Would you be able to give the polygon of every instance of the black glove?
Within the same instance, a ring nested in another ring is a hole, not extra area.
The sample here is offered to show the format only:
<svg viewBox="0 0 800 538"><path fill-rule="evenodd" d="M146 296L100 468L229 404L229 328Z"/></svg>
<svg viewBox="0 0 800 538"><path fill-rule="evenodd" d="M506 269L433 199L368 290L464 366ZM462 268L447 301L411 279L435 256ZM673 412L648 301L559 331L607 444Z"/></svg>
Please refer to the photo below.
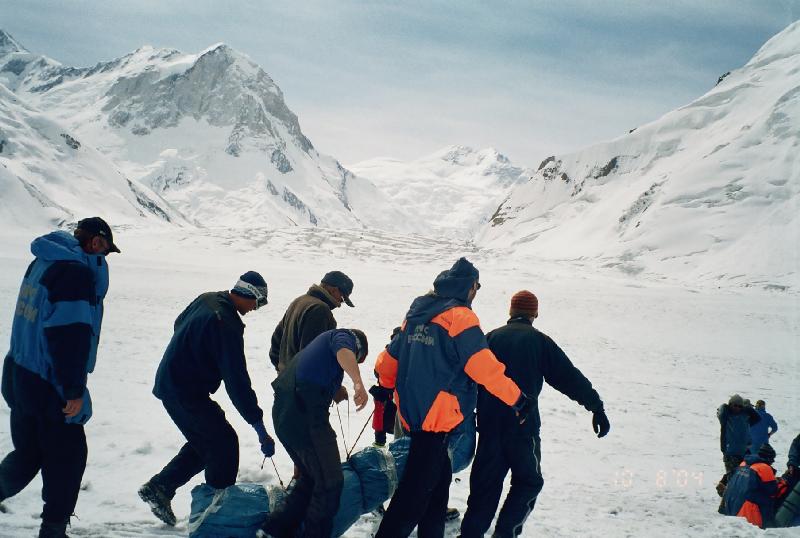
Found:
<svg viewBox="0 0 800 538"><path fill-rule="evenodd" d="M391 400L393 395L393 389L389 389L378 385L373 385L368 391L373 397L377 401L382 402L386 402Z"/></svg>
<svg viewBox="0 0 800 538"><path fill-rule="evenodd" d="M598 438L601 438L608 434L610 430L610 423L608 418L602 406L600 409L593 412L592 423L594 432L597 434Z"/></svg>
<svg viewBox="0 0 800 538"><path fill-rule="evenodd" d="M396 418L397 408L393 401L390 400L384 403L383 422L383 432L385 433L394 434L394 427Z"/></svg>
<svg viewBox="0 0 800 538"><path fill-rule="evenodd" d="M258 422L251 425L257 433L261 450L264 456L271 457L275 454L275 443L272 437L267 432L263 422Z"/></svg>
<svg viewBox="0 0 800 538"><path fill-rule="evenodd" d="M519 420L519 424L523 424L528 419L530 415L535 409L534 404L535 400L524 393L521 393L519 398L512 408L516 413Z"/></svg>
<svg viewBox="0 0 800 538"><path fill-rule="evenodd" d="M260 447L263 455L267 457L272 457L275 453L275 443L272 437L267 434L265 438L260 439Z"/></svg>

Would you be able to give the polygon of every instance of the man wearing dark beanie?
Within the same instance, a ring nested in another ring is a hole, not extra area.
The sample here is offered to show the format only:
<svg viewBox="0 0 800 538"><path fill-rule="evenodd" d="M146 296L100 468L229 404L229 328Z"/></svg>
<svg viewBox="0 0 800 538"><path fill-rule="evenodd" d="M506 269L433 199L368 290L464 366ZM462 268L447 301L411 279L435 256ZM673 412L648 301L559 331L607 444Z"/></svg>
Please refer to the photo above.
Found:
<svg viewBox="0 0 800 538"><path fill-rule="evenodd" d="M187 441L174 458L158 473L139 489L139 496L149 504L154 515L168 525L174 526L177 520L170 505L177 489L204 470L207 485L220 491L234 484L238 473L239 453L238 437L219 405L208 397L217 391L223 381L231 401L238 412L257 433L262 453L269 458L274 454L274 441L267 432L263 422L263 414L252 387L245 360L242 316L267 304L267 284L259 272L249 271L239 277L230 291L207 292L193 300L177 318L174 325L174 333L157 371L153 394L162 401L163 406Z"/></svg>
<svg viewBox="0 0 800 538"><path fill-rule="evenodd" d="M378 357L375 368L382 391L393 395L398 408L398 417L411 439L405 469L374 538L396 538L409 536L416 526L419 537L443 537L452 471L451 461L448 452L448 436L461 424L474 418L473 412L477 395L476 384L481 385L515 416L518 422L528 420L531 402L515 383L504 374L505 369L490 351L476 315L470 307L481 285L478 270L465 258L459 258L449 270L442 271L433 282L433 291L414 300L397 335Z"/></svg>
<svg viewBox="0 0 800 538"><path fill-rule="evenodd" d="M527 420L521 424L513 412L501 401L480 386L478 395L477 414L479 437L477 450L470 474L470 492L465 515L461 525L461 538L482 537L489 528L498 506L505 477L511 471L511 487L496 522L493 536L499 538L513 537L520 534L525 520L532 510L543 485L539 429L541 425L537 400L544 381L593 413L592 425L599 438L605 436L611 428L600 397L586 377L577 369L554 341L533 327L532 323L539 316L539 300L531 291L523 290L513 295L509 311L510 317L506 325L487 334L489 347L499 361L506 365L506 373L531 400L531 411Z"/></svg>

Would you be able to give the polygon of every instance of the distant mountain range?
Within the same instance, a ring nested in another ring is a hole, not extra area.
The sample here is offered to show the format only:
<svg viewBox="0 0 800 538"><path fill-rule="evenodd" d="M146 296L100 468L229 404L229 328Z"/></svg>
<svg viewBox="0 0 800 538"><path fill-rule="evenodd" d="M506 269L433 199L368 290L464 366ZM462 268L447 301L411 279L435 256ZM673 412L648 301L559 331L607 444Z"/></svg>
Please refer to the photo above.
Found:
<svg viewBox="0 0 800 538"><path fill-rule="evenodd" d="M634 274L645 272L733 284L755 284L782 289L800 287L800 206L800 22L795 22L763 46L747 65L721 78L716 87L697 100L619 138L569 154L547 157L535 170L516 166L496 150L451 146L412 162L377 157L346 169L334 158L318 152L285 102L282 91L259 65L222 43L195 54L144 47L122 57L87 68L68 67L28 50L0 30L0 220L5 225L66 224L88 213L102 213L121 223L167 226L282 228L296 226L383 230L468 241L512 255L584 261Z"/></svg>
<svg viewBox="0 0 800 538"><path fill-rule="evenodd" d="M194 55L145 46L123 57L88 68L65 67L50 58L30 53L9 35L0 31L0 82L28 109L47 116L70 137L98 150L118 169L101 175L120 176L156 194L164 214L177 213L180 221L200 226L266 226L393 227L404 220L402 214L374 184L353 175L333 158L317 152L300 127L297 117L286 105L281 90L265 72L244 55L221 43ZM10 151L14 145L36 145L36 140L21 141L13 123L1 122L0 137L8 141L0 160L8 170L30 168L27 155ZM69 204L59 203L65 211L55 211L52 204L46 212L67 220L75 212ZM40 178L37 188L53 202L60 197L47 195L52 177ZM68 162L63 175L71 175ZM61 161L70 159L58 154Z"/></svg>

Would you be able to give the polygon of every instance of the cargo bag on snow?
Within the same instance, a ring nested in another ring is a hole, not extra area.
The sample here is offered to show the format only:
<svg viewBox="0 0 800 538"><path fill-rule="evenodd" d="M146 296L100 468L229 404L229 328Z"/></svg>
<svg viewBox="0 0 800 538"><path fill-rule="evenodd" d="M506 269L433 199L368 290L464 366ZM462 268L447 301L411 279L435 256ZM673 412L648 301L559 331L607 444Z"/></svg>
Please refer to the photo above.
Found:
<svg viewBox="0 0 800 538"><path fill-rule="evenodd" d="M188 526L191 538L251 538L266 519L271 506L280 505L286 493L281 488L271 487L269 494L261 484L243 483L218 491L204 484L192 489L191 513ZM389 444L389 450L367 447L352 455L348 461L342 464L344 482L338 510L333 522L333 537L341 536L364 514L372 512L392 496L406 463L411 437L402 437ZM468 467L474 455L476 441L474 424L466 421L449 436L449 452L454 474Z"/></svg>

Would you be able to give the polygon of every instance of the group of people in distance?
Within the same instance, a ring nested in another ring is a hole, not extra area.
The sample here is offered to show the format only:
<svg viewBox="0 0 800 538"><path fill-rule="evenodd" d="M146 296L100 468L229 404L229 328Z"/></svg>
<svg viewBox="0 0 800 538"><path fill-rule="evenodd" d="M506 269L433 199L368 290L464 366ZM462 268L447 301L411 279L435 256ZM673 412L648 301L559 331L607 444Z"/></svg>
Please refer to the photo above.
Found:
<svg viewBox="0 0 800 538"><path fill-rule="evenodd" d="M338 329L332 311L343 303L352 306L353 281L341 271L331 271L290 304L271 337L269 358L276 369L272 423L278 439L296 467L285 502L270 513L257 536L330 537L344 478L335 433L329 422L330 405L350 397L342 384L345 373L351 379L357 411L365 408L372 393L378 413L395 406L398 428L411 437L406 467L377 531L376 537L406 537L417 527L419 537L443 536L452 473L447 436L464 421L478 420L479 439L470 477L470 493L460 532L462 537L484 536L498 508L505 476L511 471L511 487L496 521L494 537L518 536L543 486L537 398L545 381L592 412L592 428L599 438L611 429L600 396L554 341L532 326L540 311L537 296L526 290L512 295L508 323L484 335L471 305L481 287L478 270L464 257L435 278L432 290L414 300L402 322L376 360L374 370L378 383L367 392L359 368L368 355L367 335L358 329ZM98 216L80 220L73 234L60 230L35 239L30 247L34 258L24 276L14 314L10 349L3 364L2 393L9 406L13 449L0 463L0 503L21 491L41 470L43 506L39 537L63 538L76 505L88 454L84 426L93 412L86 379L94 369L108 279L107 254L119 252L108 224ZM177 489L203 471L207 485L221 491L235 484L239 459L238 435L211 396L223 383L235 408L253 429L265 458L275 454L275 442L268 432L245 363L242 316L268 304L268 285L260 273L251 270L241 275L230 290L204 293L192 301L175 320L174 332L156 371L153 392L187 441L171 461L137 490L157 518L171 526L177 522L170 503Z"/></svg>
<svg viewBox="0 0 800 538"><path fill-rule="evenodd" d="M775 522L776 513L785 504L800 480L800 433L795 437L790 446L786 470L781 477L777 477L777 472L772 466L776 458L776 453L769 441L771 436L778 431L778 426L772 415L767 412L765 400L758 400L754 409L750 401L735 393L727 403L720 406L717 413L721 428L720 441L725 473L716 486L718 494L722 497L718 512L725 515L743 517L752 524L764 528L778 524L787 524L791 522ZM793 517L797 515L793 509L786 517Z"/></svg>

